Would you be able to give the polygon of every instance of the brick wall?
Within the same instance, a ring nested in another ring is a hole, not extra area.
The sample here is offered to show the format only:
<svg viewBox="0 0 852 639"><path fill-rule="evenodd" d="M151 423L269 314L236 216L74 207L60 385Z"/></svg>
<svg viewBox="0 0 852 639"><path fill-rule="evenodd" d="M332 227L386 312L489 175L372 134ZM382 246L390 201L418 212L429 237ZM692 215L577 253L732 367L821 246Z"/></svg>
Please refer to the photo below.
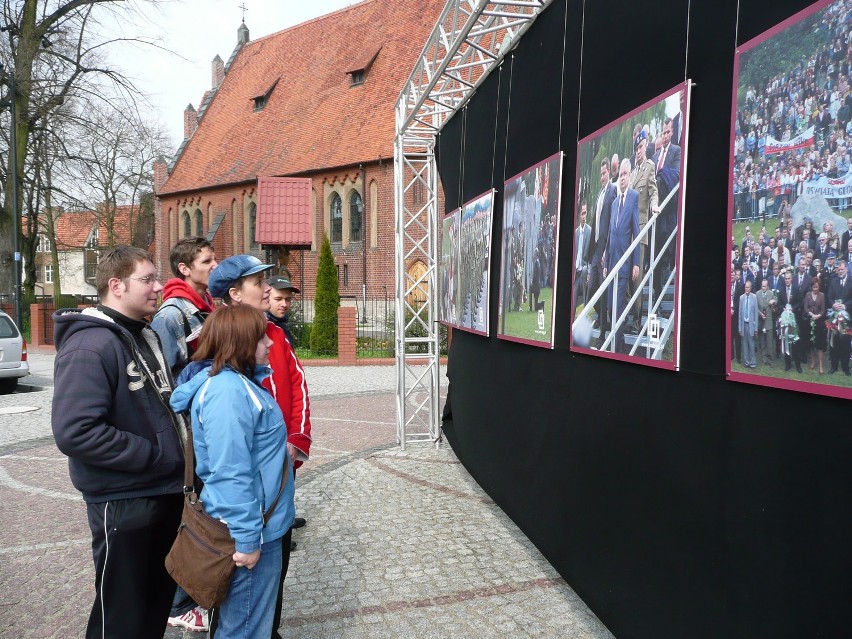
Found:
<svg viewBox="0 0 852 639"><path fill-rule="evenodd" d="M363 182L357 166L335 171L319 172L310 176L313 180L315 241L313 250L290 251L288 267L295 284L311 299L315 293L316 271L320 245L329 222L328 194L332 191L348 194L356 188L364 201L361 242L333 243L332 250L340 275L340 294L344 297L361 297L364 280L364 247L366 243L367 298L384 298L386 286L388 297L394 297L395 243L393 161L385 160L365 164L367 192L363 193ZM222 258L239 253L253 253L262 259L266 258L265 251L247 247L247 216L250 203L256 201L256 185L252 183L163 196L158 199L155 238L155 254L160 272L171 276L168 258L170 247L184 235L183 213L189 212L195 233L195 211L199 209L204 213L205 234L218 213L226 214L213 242L217 257ZM439 217L443 212L443 198L439 198ZM344 270L347 275L348 283L344 283ZM412 194L409 205L415 205ZM349 201L343 201L345 210Z"/></svg>

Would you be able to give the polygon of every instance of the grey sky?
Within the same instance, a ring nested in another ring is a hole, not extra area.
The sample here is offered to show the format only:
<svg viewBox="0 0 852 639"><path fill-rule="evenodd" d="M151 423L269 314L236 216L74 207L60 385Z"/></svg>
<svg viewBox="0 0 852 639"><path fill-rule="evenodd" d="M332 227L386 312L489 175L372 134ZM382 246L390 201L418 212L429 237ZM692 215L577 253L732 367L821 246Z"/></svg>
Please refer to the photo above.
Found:
<svg viewBox="0 0 852 639"><path fill-rule="evenodd" d="M183 110L190 103L198 109L203 93L211 87L211 61L218 54L226 63L237 42L237 31L242 19L241 4L246 6L245 21L253 40L353 4L345 0L168 0L152 5L144 5L144 14L135 25L115 25L115 32L126 37L142 33L175 53L151 46L125 45L114 47L110 62L123 70L148 97L151 103L150 116L159 119L171 134L175 145L179 144L183 135Z"/></svg>

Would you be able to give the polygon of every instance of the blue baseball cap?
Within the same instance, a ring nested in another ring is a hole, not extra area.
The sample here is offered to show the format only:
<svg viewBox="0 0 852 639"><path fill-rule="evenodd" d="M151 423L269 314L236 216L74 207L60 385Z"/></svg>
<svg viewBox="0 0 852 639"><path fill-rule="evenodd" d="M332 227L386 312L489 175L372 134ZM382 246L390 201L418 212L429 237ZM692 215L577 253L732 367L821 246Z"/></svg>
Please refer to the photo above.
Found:
<svg viewBox="0 0 852 639"><path fill-rule="evenodd" d="M272 265L262 263L258 258L251 255L236 255L219 262L217 267L211 272L208 283L209 293L216 298L222 298L235 283L242 278L271 269Z"/></svg>

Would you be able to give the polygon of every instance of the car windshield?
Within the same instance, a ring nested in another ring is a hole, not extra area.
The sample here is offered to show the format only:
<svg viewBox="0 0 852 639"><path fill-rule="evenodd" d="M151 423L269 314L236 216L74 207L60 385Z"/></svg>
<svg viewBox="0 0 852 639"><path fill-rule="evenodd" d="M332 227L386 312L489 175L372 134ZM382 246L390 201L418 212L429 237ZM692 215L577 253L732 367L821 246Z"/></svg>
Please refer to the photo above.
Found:
<svg viewBox="0 0 852 639"><path fill-rule="evenodd" d="M9 318L4 316L0 316L0 338L10 338L18 336L18 332L13 322Z"/></svg>

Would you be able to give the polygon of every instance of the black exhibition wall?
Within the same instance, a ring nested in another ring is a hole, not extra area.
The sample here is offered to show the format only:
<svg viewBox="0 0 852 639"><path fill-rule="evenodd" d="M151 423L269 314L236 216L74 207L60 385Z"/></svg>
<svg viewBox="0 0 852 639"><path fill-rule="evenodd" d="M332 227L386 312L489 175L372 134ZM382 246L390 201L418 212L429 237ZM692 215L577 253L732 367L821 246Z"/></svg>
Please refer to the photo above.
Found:
<svg viewBox="0 0 852 639"><path fill-rule="evenodd" d="M451 406L443 430L460 460L618 638L852 637L848 609L852 576L852 426L844 400L725 381L725 353L728 159L734 49L809 5L801 1L736 0L556 1L540 16L515 50L443 129L438 142L439 168L448 212L492 187L497 189L492 247L500 246L503 181L561 149L564 155L556 345L553 351L455 331L449 356ZM568 350L574 185L577 141L686 79L693 81L689 139L682 272L681 368L677 373L572 353ZM500 257L496 247L491 257L491 335L496 333Z"/></svg>

